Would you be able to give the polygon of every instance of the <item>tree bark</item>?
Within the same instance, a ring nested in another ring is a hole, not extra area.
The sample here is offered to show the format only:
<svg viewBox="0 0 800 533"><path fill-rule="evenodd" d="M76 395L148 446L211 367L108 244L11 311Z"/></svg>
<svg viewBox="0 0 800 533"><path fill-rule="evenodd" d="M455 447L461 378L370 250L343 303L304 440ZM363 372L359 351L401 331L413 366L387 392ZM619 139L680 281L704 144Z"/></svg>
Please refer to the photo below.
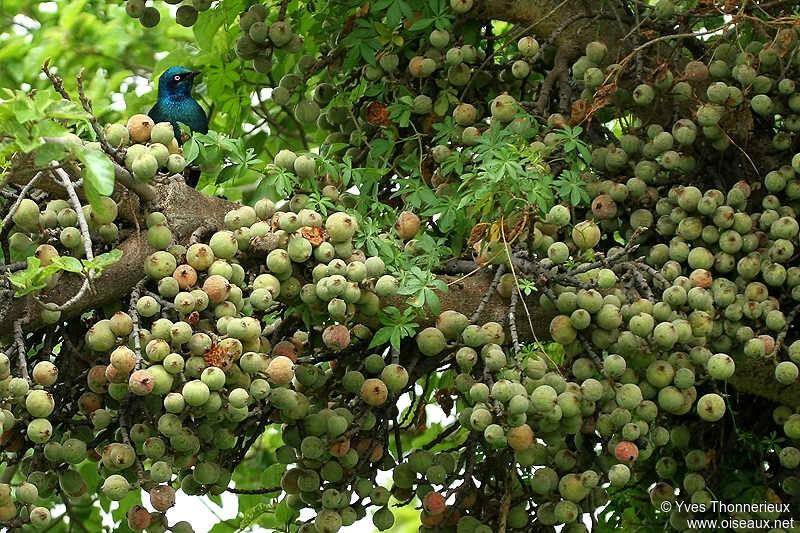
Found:
<svg viewBox="0 0 800 533"><path fill-rule="evenodd" d="M161 211L168 219L175 242L183 244L187 242L193 231L202 225L211 223L221 228L225 214L236 205L226 200L208 195L187 186L180 176L173 176L154 187L157 196L149 207L151 211ZM143 267L145 259L155 251L147 242L145 229L142 225L139 232L135 233L119 245L123 253L122 259L104 270L99 278L93 282L92 290L87 291L72 308L62 313L62 318L67 319L79 315L87 310L112 302L129 294L132 287L145 276ZM14 322L19 319L25 320L24 330L31 331L43 326L38 307L32 297L16 298L11 295L0 298L0 336L11 335ZM41 301L62 304L78 293L84 279L76 274L64 273L61 280L55 288L44 291L38 296ZM10 181L15 183L19 180L30 179L23 166L21 174L12 172ZM45 179L44 187L56 197L63 194L63 189L49 188ZM137 220L142 220L141 213L131 212Z"/></svg>
<svg viewBox="0 0 800 533"><path fill-rule="evenodd" d="M624 37L623 30L628 31L613 14L615 9L621 17L624 13L624 8L615 1L599 3L586 0L477 0L471 14L475 18L486 20L502 20L515 23L526 30L526 34L535 35L540 42L550 41L558 47L564 49L571 60L582 55L586 45L592 41L601 41L607 44L609 62L616 62L620 57L620 41ZM612 11L603 10L608 6Z"/></svg>
<svg viewBox="0 0 800 533"><path fill-rule="evenodd" d="M150 209L163 212L169 221L176 242L186 243L194 230L208 222L222 228L225 213L237 205L223 199L210 196L185 185L180 176L174 176L155 187L156 197ZM61 318L68 319L127 296L135 284L145 276L143 266L145 258L155 250L147 243L145 231L133 235L120 245L123 255L121 261L107 268L72 309L64 312ZM772 360L747 360L738 357L736 371L728 383L738 392L762 397L794 407L800 407L800 384L781 387L774 383ZM492 284L493 272L484 270L468 276L443 275L439 278L449 285L449 291L439 293L442 310L454 309L470 317ZM550 341L549 324L553 315L542 310L535 294L521 298L517 307L516 322L520 341ZM0 336L7 336L13 333L13 324L18 319L24 319L24 330L31 331L44 326L36 304L31 297L20 298L0 297ZM82 286L82 278L73 274L65 274L58 286L41 294L41 301L61 304L74 296ZM509 303L494 290L478 319L480 324L492 321L507 325ZM399 308L405 307L404 297L395 297L388 303ZM422 327L434 325L436 317L431 315L421 323ZM12 183L22 179L12 173ZM58 189L51 189L55 195Z"/></svg>

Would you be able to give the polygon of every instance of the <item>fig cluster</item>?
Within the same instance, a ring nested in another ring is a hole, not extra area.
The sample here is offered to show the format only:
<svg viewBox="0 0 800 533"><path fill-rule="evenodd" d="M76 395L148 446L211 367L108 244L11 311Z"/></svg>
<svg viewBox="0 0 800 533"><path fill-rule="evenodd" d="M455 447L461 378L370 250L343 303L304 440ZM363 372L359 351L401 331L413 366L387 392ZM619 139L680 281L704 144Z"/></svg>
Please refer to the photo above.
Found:
<svg viewBox="0 0 800 533"><path fill-rule="evenodd" d="M175 10L175 21L182 26L189 27L193 26L197 21L200 13L209 10L214 3L214 0L166 0L166 4L179 5ZM138 20L144 28L153 28L159 24L161 17L161 12L153 5L148 5L147 0L126 0L125 4L125 8L127 15Z"/></svg>
<svg viewBox="0 0 800 533"><path fill-rule="evenodd" d="M118 124L111 124L107 125L104 132L107 140L112 147L118 150L124 150L124 164L136 180L147 183L151 181L161 172L167 172L173 174L182 172L187 165L177 139L175 139L173 126L170 122L155 123L149 116L142 114L135 114L129 118L126 125Z"/></svg>
<svg viewBox="0 0 800 533"><path fill-rule="evenodd" d="M74 399L57 408L51 390L58 387L58 369L51 360L37 362L31 373L32 382L11 375L11 364L4 353L0 361L5 450L35 444L41 448L25 463L26 481L5 504L4 521L37 499L26 496L28 488L45 498L60 490L72 500L97 491L110 500L121 501L130 490L147 490L154 513L138 505L127 511L128 526L135 531L191 531L185 524L169 525L164 515L174 504L176 489L192 495L218 494L228 489L238 455L249 433L263 431L264 424L281 423L285 447L271 451L286 468L282 485L293 510L312 507L329 532L366 514L365 506L349 507L356 481L374 483L374 464L384 457L383 445L370 435L377 421L372 409L386 411L392 398L407 386L408 374L400 364L385 365L381 354L363 359L355 349L364 350L373 332L364 322L375 324L382 300L394 296L400 284L379 257L368 257L352 243L359 226L357 219L343 210L323 215L311 208L308 196L300 195L278 207L268 199L232 210L224 217L224 228L186 246L176 243L167 219L161 212L150 212L145 219L147 242L155 250L143 264L147 278L141 283L129 309L109 310L91 322L79 346L92 364L84 371L84 385L76 390ZM294 323L287 335L270 314L291 306L303 306L304 314L282 318ZM100 487L89 487L77 466L87 460L97 463ZM394 522L391 511L376 497L373 504L383 506L374 519L386 529ZM347 389L330 389L333 380L344 380ZM65 425L61 414L65 408L75 420ZM39 247L42 260L55 249ZM26 509L32 523L40 508ZM24 225L25 210L16 218Z"/></svg>

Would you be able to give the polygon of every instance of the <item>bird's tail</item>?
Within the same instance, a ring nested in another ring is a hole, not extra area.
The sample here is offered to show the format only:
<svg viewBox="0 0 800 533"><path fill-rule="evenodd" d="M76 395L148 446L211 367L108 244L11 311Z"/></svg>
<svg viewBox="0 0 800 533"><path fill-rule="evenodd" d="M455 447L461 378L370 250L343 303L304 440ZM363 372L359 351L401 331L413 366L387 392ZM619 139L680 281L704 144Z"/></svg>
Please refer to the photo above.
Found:
<svg viewBox="0 0 800 533"><path fill-rule="evenodd" d="M195 188L199 181L200 176L202 172L198 167L194 166L187 166L184 172L184 180L190 187Z"/></svg>

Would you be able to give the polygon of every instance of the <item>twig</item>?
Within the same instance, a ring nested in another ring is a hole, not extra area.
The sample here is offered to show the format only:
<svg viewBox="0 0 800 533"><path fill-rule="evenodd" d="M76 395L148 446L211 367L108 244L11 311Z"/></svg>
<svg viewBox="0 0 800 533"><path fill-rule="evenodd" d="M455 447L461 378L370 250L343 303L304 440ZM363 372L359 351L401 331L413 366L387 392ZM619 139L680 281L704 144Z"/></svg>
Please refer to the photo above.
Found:
<svg viewBox="0 0 800 533"><path fill-rule="evenodd" d="M145 295L151 296L159 302L163 309L174 309L175 307L174 303L164 299L158 294L148 290L146 290Z"/></svg>
<svg viewBox="0 0 800 533"><path fill-rule="evenodd" d="M582 345L594 363L599 372L603 370L603 364L601 359L594 349L591 344L583 335L579 333L578 337Z"/></svg>
<svg viewBox="0 0 800 533"><path fill-rule="evenodd" d="M130 403L130 397L126 397L121 404L119 412L119 426L122 438L124 443L129 446L132 446L129 435L128 420L128 410ZM144 472L141 462L137 453L135 460L136 470L140 488L141 488L145 481Z"/></svg>
<svg viewBox="0 0 800 533"><path fill-rule="evenodd" d="M736 23L736 18L732 18L721 26L712 30L700 32L691 32L665 35L655 38L636 47L625 57L618 63L620 67L610 74L604 81L606 84L613 77L618 80L628 63L644 49L657 43L672 39L681 39L699 37L712 34L719 32L725 28Z"/></svg>
<svg viewBox="0 0 800 533"><path fill-rule="evenodd" d="M501 501L499 518L498 523L498 533L505 533L506 531L508 515L510 510L512 481L511 480L511 469L506 470L505 488L503 497Z"/></svg>
<svg viewBox="0 0 800 533"><path fill-rule="evenodd" d="M0 265L0 272L13 272L27 268L27 264L24 260L15 262L3 265Z"/></svg>
<svg viewBox="0 0 800 533"><path fill-rule="evenodd" d="M189 241L189 245L194 244L204 239L204 237L212 232L216 231L217 227L214 223L210 222L206 222L193 231L191 235Z"/></svg>
<svg viewBox="0 0 800 533"><path fill-rule="evenodd" d="M51 311L58 311L63 312L68 310L80 300L81 300L91 285L88 275L84 277L84 281L79 290L79 291L68 300L60 305L55 304L51 302L45 303L36 298L37 303L44 309Z"/></svg>
<svg viewBox="0 0 800 533"><path fill-rule="evenodd" d="M83 240L84 248L87 260L92 260L94 257L92 249L92 244L87 222L79 199L76 193L72 182L69 176L63 169L54 167L53 172L60 178L63 185L67 192L77 216Z"/></svg>
<svg viewBox="0 0 800 533"><path fill-rule="evenodd" d="M41 171L36 173L30 181L22 188L16 201L11 207L9 211L2 221L2 225L4 229L10 226L9 222L11 221L12 217L20 205L27 195L28 192L45 173Z"/></svg>
<svg viewBox="0 0 800 533"><path fill-rule="evenodd" d="M519 295L519 288L516 286L512 292L508 315L509 319L509 327L511 335L515 357L517 361L521 351L519 342L515 316Z"/></svg>
<svg viewBox="0 0 800 533"><path fill-rule="evenodd" d="M664 288L668 288L671 284L659 271L648 265L637 260L634 264L636 268L652 276L655 282L659 284Z"/></svg>
<svg viewBox="0 0 800 533"><path fill-rule="evenodd" d="M509 39L497 48L490 54L488 54L480 66L478 70L484 69L493 59L496 55L515 42L516 38L522 36L544 20L548 18L554 13L569 2L569 0L564 0L543 16L517 32L513 33L513 38ZM475 76L471 76L468 82L465 86L460 96L459 100L464 102L464 98L471 87ZM541 55L541 46L540 51L528 62L532 63Z"/></svg>
<svg viewBox="0 0 800 533"><path fill-rule="evenodd" d="M27 363L25 341L25 337L22 328L23 319L19 319L14 322L14 330L15 338L18 354L18 364L20 368L20 372L22 376L26 381L30 382L30 379L27 367Z"/></svg>
<svg viewBox="0 0 800 533"><path fill-rule="evenodd" d="M459 423L453 423L445 429L441 431L439 435L435 439L424 445L421 447L425 450L429 450L438 444L442 442L450 435L462 427Z"/></svg>
<svg viewBox="0 0 800 533"><path fill-rule="evenodd" d="M773 353L777 355L780 349L783 345L788 334L789 329L797 315L800 310L800 303L792 309L786 317L786 326L780 333L776 339L775 346Z"/></svg>
<svg viewBox="0 0 800 533"><path fill-rule="evenodd" d="M12 225L10 223L14 214L30 190L45 173L41 171L36 173L33 177L21 190L18 197L15 202L11 207L9 211L2 221L2 226L0 229L0 250L5 258L10 257L5 252L2 242L6 240L5 236Z"/></svg>
<svg viewBox="0 0 800 533"><path fill-rule="evenodd" d="M69 497L63 490L60 485L56 487L60 495L66 509L66 513L69 517L70 527L74 523L79 529L85 533L89 533L84 525L82 520L78 519L74 516L74 510L72 504Z"/></svg>
<svg viewBox="0 0 800 533"><path fill-rule="evenodd" d="M134 179L130 172L123 166L112 160L114 166L115 176L115 180L145 201L153 201L155 198L155 192L152 186ZM66 144L69 142L63 138L51 137L42 137L43 141L49 143L62 144ZM50 169L60 168L53 161L50 165ZM80 179L72 184L76 187L82 181Z"/></svg>
<svg viewBox="0 0 800 533"><path fill-rule="evenodd" d="M41 69L47 77L51 82L55 90L66 100L71 100L71 98L64 88L62 78L59 76L50 72L49 67L50 58L46 58Z"/></svg>
<svg viewBox="0 0 800 533"><path fill-rule="evenodd" d="M131 316L133 327L132 331L134 346L134 351L136 355L136 361L135 368L139 370L142 360L141 344L139 326L139 315L136 308L136 305L140 296L140 292L143 288L146 282L147 278L144 278L135 285L130 294L129 313L127 313Z"/></svg>
<svg viewBox="0 0 800 533"><path fill-rule="evenodd" d="M501 264L496 271L493 279L483 296L476 309L470 317L469 321L472 325L477 321L491 297L501 277L505 271L505 265Z"/></svg>
<svg viewBox="0 0 800 533"><path fill-rule="evenodd" d="M18 516L12 520L4 521L0 521L0 528L3 528L4 531L12 531L16 528L21 527L29 522L22 517L24 516Z"/></svg>
<svg viewBox="0 0 800 533"><path fill-rule="evenodd" d="M116 181L145 201L153 201L155 198L155 192L152 186L142 182L135 180L129 171L121 165L116 162L114 162L115 177Z"/></svg>
<svg viewBox="0 0 800 533"><path fill-rule="evenodd" d="M655 300L652 289L651 289L642 273L636 266L636 262L630 262L630 272L635 286L639 294L654 304Z"/></svg>
<svg viewBox="0 0 800 533"><path fill-rule="evenodd" d="M279 12L278 19L279 20L284 20L285 17L287 12L289 1L290 0L282 0Z"/></svg>
<svg viewBox="0 0 800 533"><path fill-rule="evenodd" d="M282 490L280 486L276 487L268 487L256 489L241 489L233 487L228 487L225 491L237 494L246 494L250 495L267 494L267 493L280 491Z"/></svg>
<svg viewBox="0 0 800 533"><path fill-rule="evenodd" d="M85 94L83 86L83 76L84 68L81 68L76 78L78 92L80 101L84 109L89 115L89 120L93 130L104 151L108 153L118 164L124 164L124 158L117 149L113 147L109 144L103 131L101 128L93 111L91 101Z"/></svg>
<svg viewBox="0 0 800 533"><path fill-rule="evenodd" d="M402 445L401 441L400 428L396 420L393 423L393 432L395 440L397 456L398 461L402 459L403 455Z"/></svg>

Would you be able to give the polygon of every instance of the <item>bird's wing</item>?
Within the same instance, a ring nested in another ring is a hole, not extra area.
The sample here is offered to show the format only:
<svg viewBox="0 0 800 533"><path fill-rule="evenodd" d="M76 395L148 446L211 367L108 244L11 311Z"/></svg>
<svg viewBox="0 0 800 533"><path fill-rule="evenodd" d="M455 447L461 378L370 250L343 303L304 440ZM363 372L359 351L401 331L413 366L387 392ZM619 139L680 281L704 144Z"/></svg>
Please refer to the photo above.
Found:
<svg viewBox="0 0 800 533"><path fill-rule="evenodd" d="M147 115L156 123L169 121L166 116L159 102L157 102L150 110Z"/></svg>
<svg viewBox="0 0 800 533"><path fill-rule="evenodd" d="M192 99L194 110L192 114L192 123L190 126L192 130L202 134L208 133L208 119L206 114L203 108L196 101Z"/></svg>

